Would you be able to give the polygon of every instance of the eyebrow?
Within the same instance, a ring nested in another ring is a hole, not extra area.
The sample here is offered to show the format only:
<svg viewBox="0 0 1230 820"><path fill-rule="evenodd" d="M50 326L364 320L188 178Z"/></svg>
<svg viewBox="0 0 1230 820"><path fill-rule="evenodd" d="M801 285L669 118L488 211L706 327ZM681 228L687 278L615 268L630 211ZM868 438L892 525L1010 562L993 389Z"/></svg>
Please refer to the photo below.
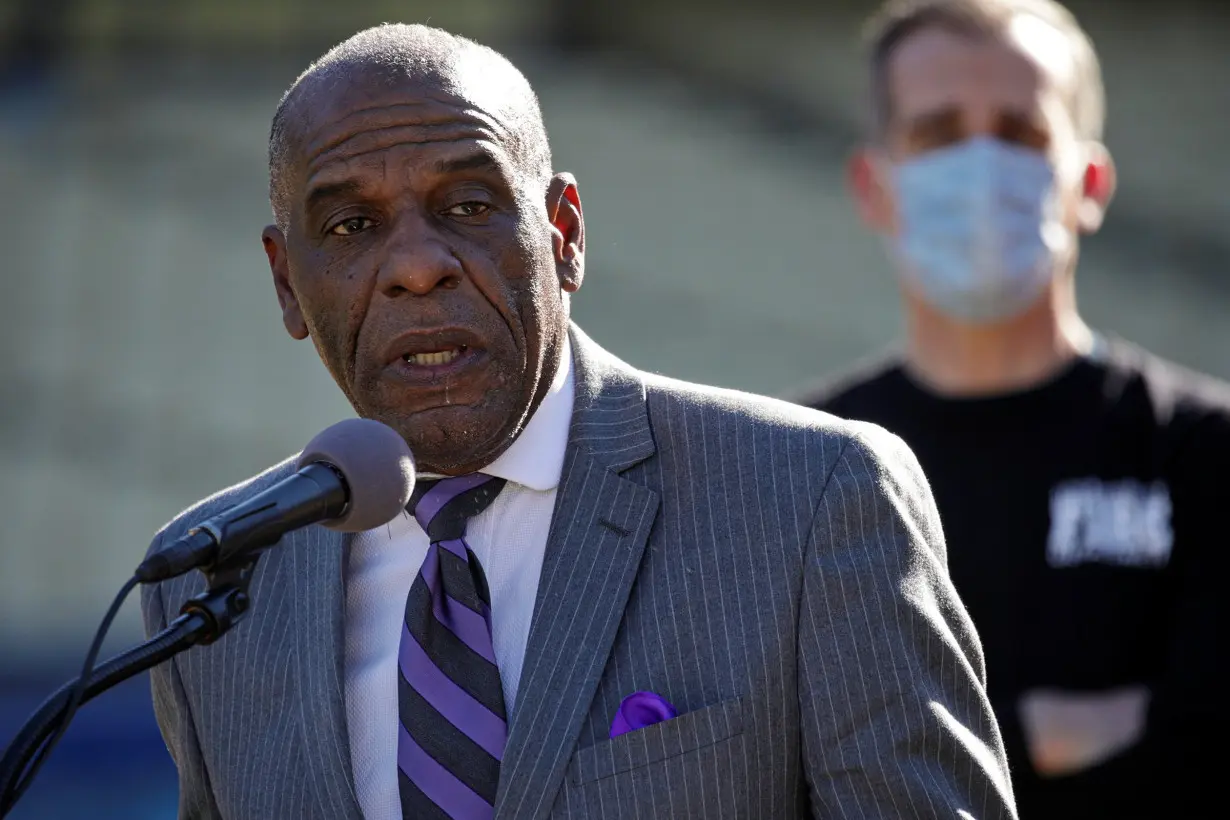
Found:
<svg viewBox="0 0 1230 820"><path fill-rule="evenodd" d="M477 152L459 158L436 161L434 168L436 172L443 175L470 170L487 170L498 169L499 165L490 154L483 152Z"/></svg>
<svg viewBox="0 0 1230 820"><path fill-rule="evenodd" d="M346 180L341 182L321 184L312 188L306 198L306 210L310 211L319 204L333 197L352 195L362 190L362 184L354 180Z"/></svg>
<svg viewBox="0 0 1230 820"><path fill-rule="evenodd" d="M499 170L499 164L492 156L484 152L477 152L459 158L436 160L432 169L441 176L469 170ZM305 207L307 211L334 197L347 196L359 193L364 189L363 184L355 180L345 180L337 182L320 184L312 188L306 196Z"/></svg>
<svg viewBox="0 0 1230 820"><path fill-rule="evenodd" d="M950 105L938 110L926 113L913 118L906 122L906 133L915 134L938 128L947 128L959 124L961 117L961 111L956 105Z"/></svg>
<svg viewBox="0 0 1230 820"><path fill-rule="evenodd" d="M1005 124L1037 132L1041 130L1038 122L1029 112L1012 109L1000 111L997 117L1001 125Z"/></svg>

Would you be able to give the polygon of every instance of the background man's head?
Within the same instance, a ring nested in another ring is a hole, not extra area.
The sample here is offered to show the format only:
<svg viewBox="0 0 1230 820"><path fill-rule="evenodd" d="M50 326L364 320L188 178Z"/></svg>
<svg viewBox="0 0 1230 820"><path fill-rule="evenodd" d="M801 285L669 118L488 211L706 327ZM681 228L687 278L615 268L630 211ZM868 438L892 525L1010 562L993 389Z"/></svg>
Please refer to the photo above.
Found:
<svg viewBox="0 0 1230 820"><path fill-rule="evenodd" d="M997 198L1029 200L1037 194L1033 218L1045 235L1036 244L1047 257L1044 272L1030 278L1018 272L1017 292L965 304L969 320L1002 319L1005 311L1019 309L1030 287L1043 287L1043 279L1072 270L1076 257L1076 234L1097 231L1114 189L1113 165L1101 142L1105 108L1100 66L1089 39L1069 12L1053 0L900 0L888 4L873 20L869 32L872 138L852 164L851 182L865 221L891 239L904 268L956 266L938 258L914 259L941 245L933 234L971 232L972 219L1008 234L1030 220L1024 212L995 214L990 206L939 226L938 220L952 217L951 202L982 197L993 207ZM1003 250L1004 257L1016 256L1018 268L1029 253L1020 244ZM934 227L909 224L914 213L936 220ZM972 261L971 267L1013 264L1012 260ZM1050 194L1042 201L1042 177L1050 175ZM921 250L910 248L915 228L928 235L915 243ZM927 283L934 292L942 285Z"/></svg>
<svg viewBox="0 0 1230 820"><path fill-rule="evenodd" d="M500 54L468 40L425 26L385 25L358 33L324 55L293 83L276 111L270 137L270 196L276 222L262 234L287 330L295 339L311 337L324 363L359 414L390 424L408 440L422 468L454 474L483 467L506 449L546 393L558 364L567 331L567 294L579 288L583 276L584 224L575 183L568 175L551 173L549 148L537 99L525 77Z"/></svg>

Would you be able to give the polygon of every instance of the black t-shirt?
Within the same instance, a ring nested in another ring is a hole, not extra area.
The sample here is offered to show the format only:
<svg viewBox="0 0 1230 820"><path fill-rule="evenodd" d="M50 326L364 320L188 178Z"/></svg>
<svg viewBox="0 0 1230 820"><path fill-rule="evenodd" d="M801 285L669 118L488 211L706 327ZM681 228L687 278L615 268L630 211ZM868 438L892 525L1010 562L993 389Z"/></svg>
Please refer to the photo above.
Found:
<svg viewBox="0 0 1230 820"><path fill-rule="evenodd" d="M1048 382L1031 390L989 398L940 398L911 379L895 356L811 394L803 403L849 418L873 422L901 436L916 453L931 483L945 531L951 577L979 632L986 656L989 694L1004 734L1021 814L1024 820L1105 817L1230 817L1220 780L1230 776L1230 729L1225 631L1230 593L1230 385L1183 370L1120 340L1104 340L1094 355L1078 360ZM1044 778L1036 774L1026 753L1017 701L1026 690L1053 689L1089 692L1142 684L1152 691L1144 739L1123 753L1074 775Z"/></svg>

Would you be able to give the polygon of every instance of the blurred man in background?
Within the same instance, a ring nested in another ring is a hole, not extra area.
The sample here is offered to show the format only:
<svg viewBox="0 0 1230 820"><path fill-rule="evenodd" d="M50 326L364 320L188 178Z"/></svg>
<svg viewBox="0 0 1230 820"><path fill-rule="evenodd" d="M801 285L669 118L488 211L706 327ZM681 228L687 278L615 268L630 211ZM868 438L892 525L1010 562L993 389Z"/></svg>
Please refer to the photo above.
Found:
<svg viewBox="0 0 1230 820"><path fill-rule="evenodd" d="M985 644L990 695L1004 731L1022 817L1176 817L1210 802L1227 755L1222 738L1227 730L1226 667L1224 584L1228 549L1223 513L1230 508L1230 387L1182 370L1125 342L1090 331L1076 309L1074 283L1079 235L1096 232L1115 188L1114 166L1101 141L1104 103L1099 64L1092 45L1071 15L1052 0L920 0L889 4L873 23L870 60L876 131L851 164L852 188L864 220L883 236L899 273L908 331L905 350L807 396L804 403L847 417L875 422L902 436L918 455L934 488L949 543L951 574Z"/></svg>

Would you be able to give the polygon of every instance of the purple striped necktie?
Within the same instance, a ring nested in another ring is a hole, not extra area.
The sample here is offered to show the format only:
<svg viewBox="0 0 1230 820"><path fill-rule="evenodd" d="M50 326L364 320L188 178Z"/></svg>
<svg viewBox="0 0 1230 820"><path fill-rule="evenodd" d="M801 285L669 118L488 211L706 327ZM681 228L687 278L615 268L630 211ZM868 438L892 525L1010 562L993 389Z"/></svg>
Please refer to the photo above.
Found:
<svg viewBox="0 0 1230 820"><path fill-rule="evenodd" d="M408 594L399 655L399 730L398 753L399 785L403 816L407 820L489 820L492 816L507 730L504 700L492 642L490 597L481 565L464 539L466 521L486 508L502 490L505 480L477 473L431 482L421 482L408 506L431 541L427 556Z"/></svg>

